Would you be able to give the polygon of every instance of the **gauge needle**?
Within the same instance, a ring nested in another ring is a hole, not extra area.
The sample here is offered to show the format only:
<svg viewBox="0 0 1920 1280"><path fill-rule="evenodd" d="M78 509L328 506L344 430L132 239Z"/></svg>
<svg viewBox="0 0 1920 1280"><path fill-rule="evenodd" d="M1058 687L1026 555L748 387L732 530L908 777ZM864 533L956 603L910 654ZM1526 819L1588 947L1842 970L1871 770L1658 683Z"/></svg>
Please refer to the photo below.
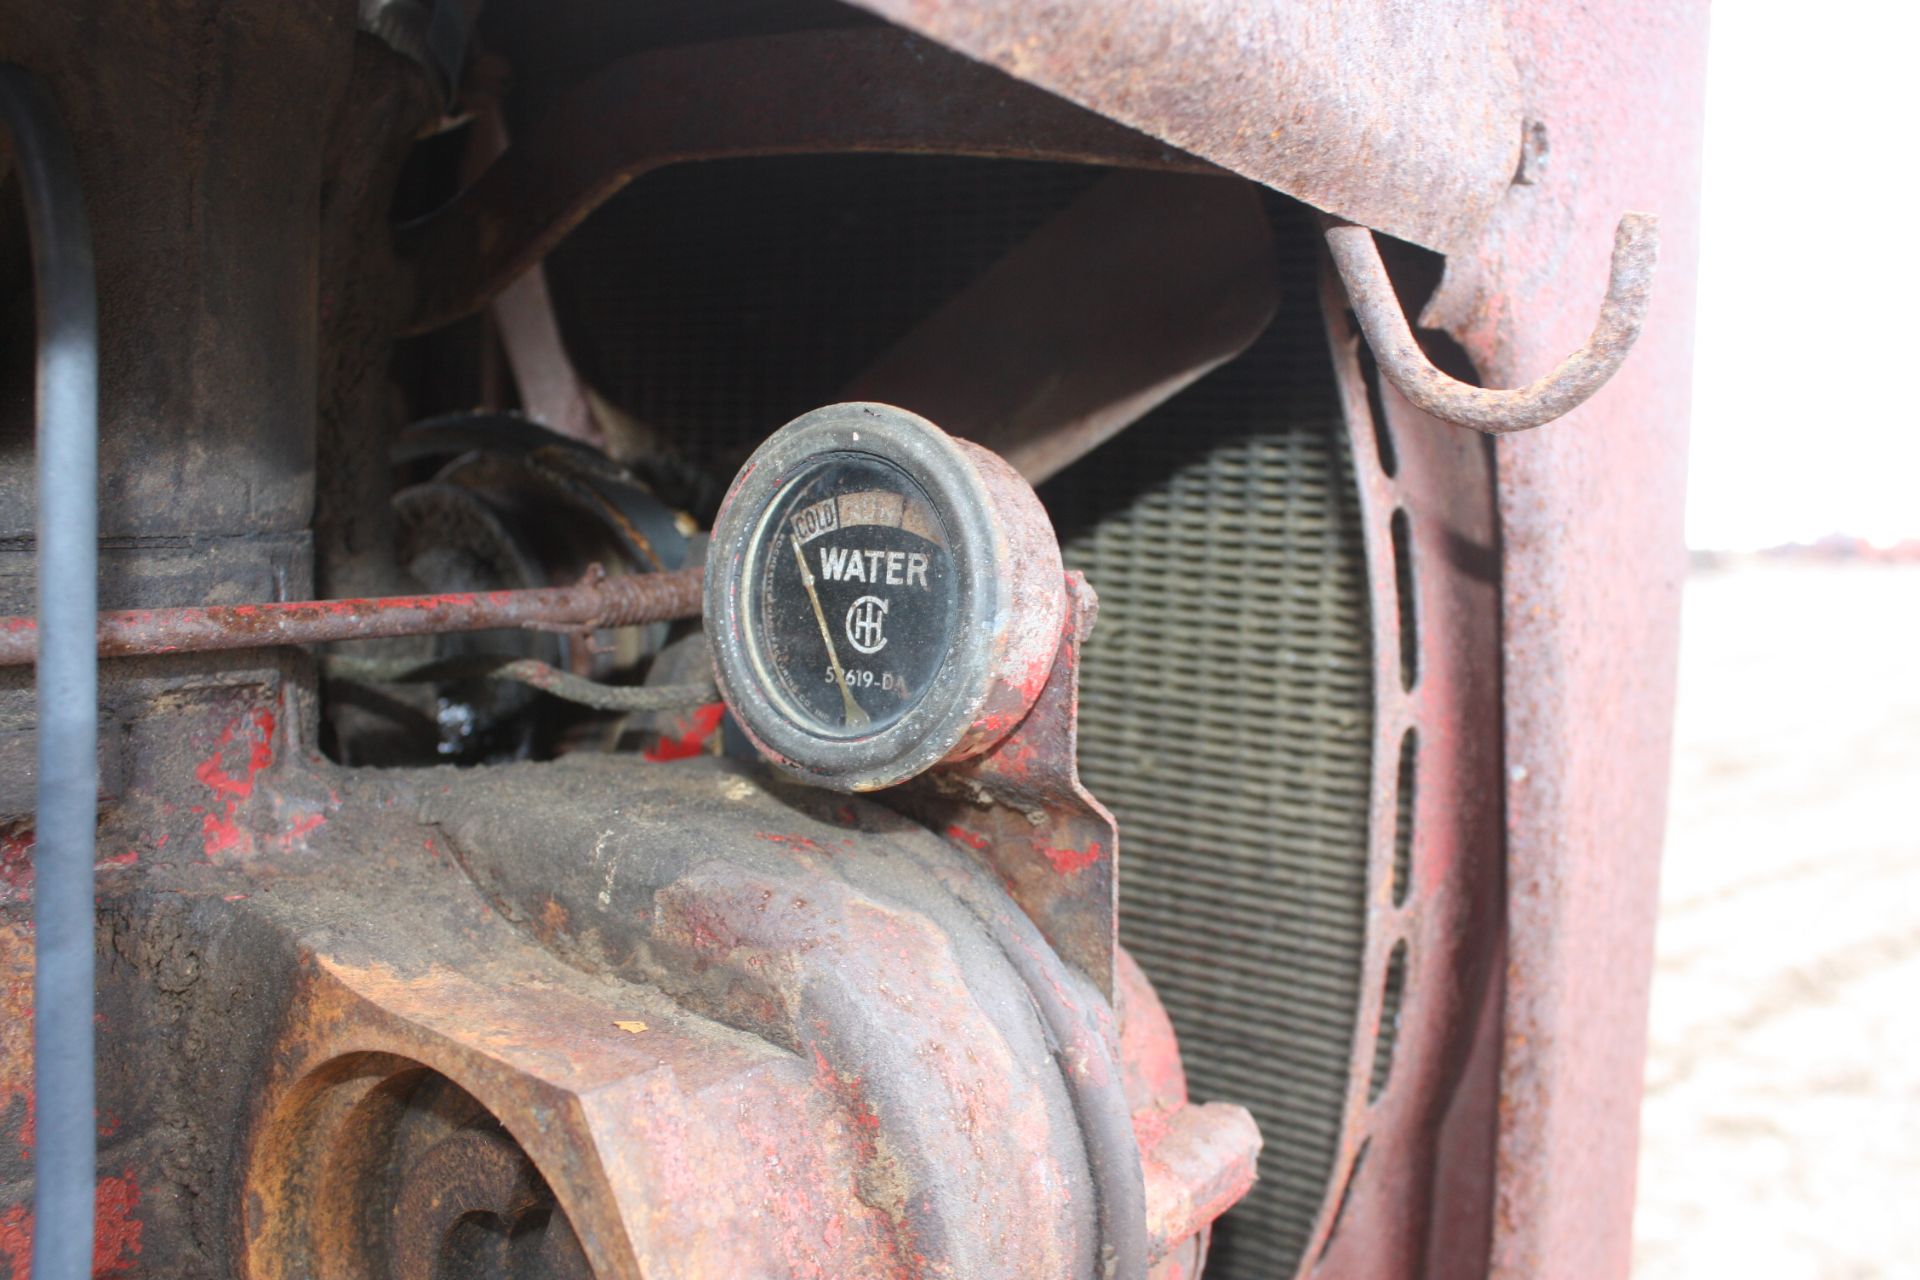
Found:
<svg viewBox="0 0 1920 1280"><path fill-rule="evenodd" d="M870 717L853 697L831 637L831 630L816 590L815 580L809 569L797 536L789 535L806 590L824 642L831 669L845 705L845 723L847 727L858 727L870 723Z"/></svg>

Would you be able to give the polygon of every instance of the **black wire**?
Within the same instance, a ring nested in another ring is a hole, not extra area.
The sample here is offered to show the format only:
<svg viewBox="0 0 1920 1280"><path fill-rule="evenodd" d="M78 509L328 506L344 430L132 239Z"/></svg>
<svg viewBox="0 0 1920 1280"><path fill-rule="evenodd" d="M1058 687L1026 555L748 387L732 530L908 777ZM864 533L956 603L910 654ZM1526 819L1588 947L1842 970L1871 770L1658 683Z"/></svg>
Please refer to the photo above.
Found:
<svg viewBox="0 0 1920 1280"><path fill-rule="evenodd" d="M51 98L37 77L16 65L0 64L0 120L11 139L32 245L37 320L37 782L34 863L34 1078L36 1138L32 1274L36 1280L85 1280L91 1273L95 1195L94 958L93 875L97 780L96 568L98 355L94 261L76 160Z"/></svg>
<svg viewBox="0 0 1920 1280"><path fill-rule="evenodd" d="M324 669L330 678L366 684L439 683L462 679L497 679L525 684L563 700L602 711L637 713L682 711L716 702L719 697L717 686L711 678L673 684L627 686L606 684L578 676L545 663L512 655L466 654L424 661L412 660L391 661L330 654L324 660Z"/></svg>

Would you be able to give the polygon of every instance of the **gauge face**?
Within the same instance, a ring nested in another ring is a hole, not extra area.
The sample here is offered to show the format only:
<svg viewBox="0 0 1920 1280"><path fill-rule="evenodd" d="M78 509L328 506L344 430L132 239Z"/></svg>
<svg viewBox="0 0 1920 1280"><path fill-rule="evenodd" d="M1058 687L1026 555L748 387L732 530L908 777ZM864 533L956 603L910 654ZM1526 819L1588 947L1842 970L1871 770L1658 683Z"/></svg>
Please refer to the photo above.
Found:
<svg viewBox="0 0 1920 1280"><path fill-rule="evenodd" d="M774 432L742 467L716 517L707 562L704 613L717 683L735 722L766 761L806 781L850 792L900 784L940 763L983 751L1020 721L1049 680L1067 616L1063 571L1052 529L1036 496L1005 461L898 407L856 401L816 409Z"/></svg>
<svg viewBox="0 0 1920 1280"><path fill-rule="evenodd" d="M749 654L782 711L808 733L845 740L870 735L894 725L924 696L952 649L959 622L959 586L948 532L925 491L903 469L873 454L848 450L816 455L799 469L771 502L752 549L747 605Z"/></svg>

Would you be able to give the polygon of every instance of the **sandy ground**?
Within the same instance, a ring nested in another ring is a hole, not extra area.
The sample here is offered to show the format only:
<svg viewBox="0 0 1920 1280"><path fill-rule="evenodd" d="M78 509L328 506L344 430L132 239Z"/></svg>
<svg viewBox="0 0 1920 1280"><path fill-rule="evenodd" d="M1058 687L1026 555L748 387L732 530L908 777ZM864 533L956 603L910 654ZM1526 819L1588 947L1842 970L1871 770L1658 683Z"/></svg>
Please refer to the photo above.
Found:
<svg viewBox="0 0 1920 1280"><path fill-rule="evenodd" d="M1640 1169L1635 1278L1920 1277L1920 567L1748 567L1695 575L1686 593L1669 838L1664 869Z"/></svg>

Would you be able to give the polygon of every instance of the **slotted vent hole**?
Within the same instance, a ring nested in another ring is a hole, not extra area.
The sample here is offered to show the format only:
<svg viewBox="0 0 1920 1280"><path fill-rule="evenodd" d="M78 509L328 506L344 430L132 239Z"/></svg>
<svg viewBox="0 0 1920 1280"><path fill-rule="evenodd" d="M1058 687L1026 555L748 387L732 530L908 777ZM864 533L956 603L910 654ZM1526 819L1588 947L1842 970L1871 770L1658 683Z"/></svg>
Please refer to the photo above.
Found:
<svg viewBox="0 0 1920 1280"><path fill-rule="evenodd" d="M1390 478L1397 474L1397 456L1390 426L1387 417L1381 378L1375 356L1364 337L1357 337L1357 356L1361 369L1361 379L1366 393L1378 463L1383 473ZM1349 325L1357 335L1358 327L1352 312L1348 312Z"/></svg>
<svg viewBox="0 0 1920 1280"><path fill-rule="evenodd" d="M1406 979L1407 945L1404 939L1397 942L1390 956L1383 984L1381 1007L1376 1035L1369 1091L1369 1105L1378 1100L1390 1079L1399 1028L1400 1014Z"/></svg>
<svg viewBox="0 0 1920 1280"><path fill-rule="evenodd" d="M1392 870L1392 900L1395 908L1404 906L1410 889L1412 848L1417 779L1418 733L1416 729L1410 727L1403 734L1400 746L1396 793L1394 847Z"/></svg>
<svg viewBox="0 0 1920 1280"><path fill-rule="evenodd" d="M1400 670L1404 689L1411 690L1418 679L1418 634L1411 541L1410 520L1404 508L1394 511L1390 526L1398 609Z"/></svg>

